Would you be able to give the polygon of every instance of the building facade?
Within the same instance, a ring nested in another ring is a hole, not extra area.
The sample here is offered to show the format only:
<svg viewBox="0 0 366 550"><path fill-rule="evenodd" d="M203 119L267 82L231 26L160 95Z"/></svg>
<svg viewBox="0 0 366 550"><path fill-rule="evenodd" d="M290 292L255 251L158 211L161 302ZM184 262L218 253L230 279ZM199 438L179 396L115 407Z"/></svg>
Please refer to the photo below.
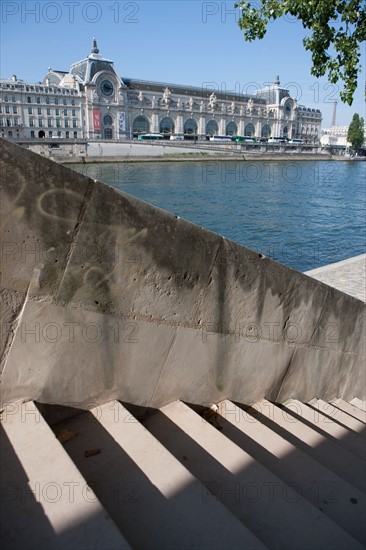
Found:
<svg viewBox="0 0 366 550"><path fill-rule="evenodd" d="M346 146L350 144L347 141L348 126L334 125L328 128L323 128L321 131L321 143L324 145L335 145Z"/></svg>
<svg viewBox="0 0 366 550"><path fill-rule="evenodd" d="M161 133L168 138L172 135L180 135L187 139L206 139L214 134L266 137L284 137L303 140L309 143L320 143L322 112L298 104L281 85L278 76L272 86L257 90L254 95L249 95L196 87L154 82L120 77L115 70L114 62L101 56L94 38L91 52L82 60L73 64L68 72L49 69L42 83L28 84L14 76L7 80L0 80L0 130L3 137L24 139L54 138L96 140L125 140L147 133Z"/></svg>

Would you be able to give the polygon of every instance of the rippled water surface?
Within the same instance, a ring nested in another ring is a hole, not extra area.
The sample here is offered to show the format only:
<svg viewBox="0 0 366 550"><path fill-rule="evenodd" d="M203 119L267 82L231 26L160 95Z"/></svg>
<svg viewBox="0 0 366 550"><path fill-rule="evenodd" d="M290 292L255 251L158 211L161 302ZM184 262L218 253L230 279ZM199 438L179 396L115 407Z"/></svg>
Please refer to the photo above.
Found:
<svg viewBox="0 0 366 550"><path fill-rule="evenodd" d="M298 270L303 271L345 259L365 252L366 162L292 161L271 162L205 161L201 162L167 162L71 165L76 170L153 204L275 259Z"/></svg>

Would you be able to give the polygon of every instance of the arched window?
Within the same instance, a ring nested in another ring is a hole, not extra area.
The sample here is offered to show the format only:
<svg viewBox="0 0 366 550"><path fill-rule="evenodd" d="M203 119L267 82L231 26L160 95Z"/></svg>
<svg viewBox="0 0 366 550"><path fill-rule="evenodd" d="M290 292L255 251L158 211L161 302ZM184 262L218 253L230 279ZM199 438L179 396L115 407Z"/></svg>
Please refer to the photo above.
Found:
<svg viewBox="0 0 366 550"><path fill-rule="evenodd" d="M174 132L174 124L173 120L169 117L165 117L161 120L160 125L160 133L165 134L173 134Z"/></svg>
<svg viewBox="0 0 366 550"><path fill-rule="evenodd" d="M271 129L269 124L264 124L261 131L261 137L263 137L268 138L271 134Z"/></svg>
<svg viewBox="0 0 366 550"><path fill-rule="evenodd" d="M245 136L253 136L255 132L255 129L253 124L252 123L248 123L245 127Z"/></svg>
<svg viewBox="0 0 366 550"><path fill-rule="evenodd" d="M104 138L107 139L112 139L113 137L113 133L112 128L108 127L104 129Z"/></svg>
<svg viewBox="0 0 366 550"><path fill-rule="evenodd" d="M103 118L103 122L105 126L109 126L113 124L113 120L111 116L108 114L106 114Z"/></svg>
<svg viewBox="0 0 366 550"><path fill-rule="evenodd" d="M283 136L286 137L287 137L288 133L288 128L286 127L288 126L284 127L283 132Z"/></svg>
<svg viewBox="0 0 366 550"><path fill-rule="evenodd" d="M132 129L134 134L148 133L149 131L149 123L147 119L143 116L139 115L141 116L137 116L133 122L133 127Z"/></svg>
<svg viewBox="0 0 366 550"><path fill-rule="evenodd" d="M232 136L238 135L237 134L237 126L235 122L233 121L232 121L228 123L226 127L226 134Z"/></svg>
<svg viewBox="0 0 366 550"><path fill-rule="evenodd" d="M216 121L215 120L211 120L207 123L206 128L206 134L210 136L212 136L216 134L218 134L218 125Z"/></svg>
<svg viewBox="0 0 366 550"><path fill-rule="evenodd" d="M197 125L196 121L192 118L190 118L186 120L184 124L184 134L196 134L197 132Z"/></svg>

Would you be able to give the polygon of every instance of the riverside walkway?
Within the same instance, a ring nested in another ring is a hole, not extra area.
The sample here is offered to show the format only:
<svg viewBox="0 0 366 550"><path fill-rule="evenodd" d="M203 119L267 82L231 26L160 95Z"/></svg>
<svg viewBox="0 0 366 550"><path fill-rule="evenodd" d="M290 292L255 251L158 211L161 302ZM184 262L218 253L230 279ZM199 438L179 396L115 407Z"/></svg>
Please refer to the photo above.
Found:
<svg viewBox="0 0 366 550"><path fill-rule="evenodd" d="M359 299L366 302L366 253L358 256L342 261L305 272L308 275L333 287Z"/></svg>

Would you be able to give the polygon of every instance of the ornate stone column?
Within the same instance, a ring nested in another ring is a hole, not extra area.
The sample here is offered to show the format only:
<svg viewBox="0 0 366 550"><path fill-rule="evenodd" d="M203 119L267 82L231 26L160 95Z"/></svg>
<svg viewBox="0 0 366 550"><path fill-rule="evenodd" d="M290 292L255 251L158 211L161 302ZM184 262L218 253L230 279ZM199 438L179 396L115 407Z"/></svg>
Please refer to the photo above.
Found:
<svg viewBox="0 0 366 550"><path fill-rule="evenodd" d="M226 119L223 117L221 117L219 123L219 134L222 135L226 135Z"/></svg>
<svg viewBox="0 0 366 550"><path fill-rule="evenodd" d="M281 113L277 108L275 111L275 115L273 127L273 134L271 134L275 137L280 137L281 127Z"/></svg>
<svg viewBox="0 0 366 550"><path fill-rule="evenodd" d="M202 115L199 117L198 128L198 135L201 137L205 137L206 133L206 119L204 115Z"/></svg>
<svg viewBox="0 0 366 550"><path fill-rule="evenodd" d="M181 112L177 114L176 120L176 124L175 133L178 134L182 134L184 133L183 120L183 115Z"/></svg>
<svg viewBox="0 0 366 550"><path fill-rule="evenodd" d="M151 118L151 133L159 133L158 112L153 112Z"/></svg>

